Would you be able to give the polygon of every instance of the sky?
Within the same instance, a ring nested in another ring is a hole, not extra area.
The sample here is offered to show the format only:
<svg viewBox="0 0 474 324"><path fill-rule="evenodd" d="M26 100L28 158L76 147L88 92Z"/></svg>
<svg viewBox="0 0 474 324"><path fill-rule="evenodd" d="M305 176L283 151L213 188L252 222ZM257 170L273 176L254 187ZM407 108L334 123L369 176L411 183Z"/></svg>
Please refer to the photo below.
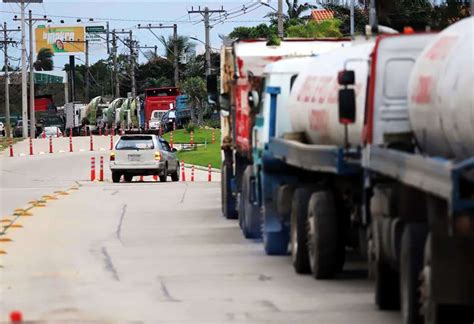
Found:
<svg viewBox="0 0 474 324"><path fill-rule="evenodd" d="M231 1L190 1L176 0L172 1L144 0L139 1L111 0L96 1L92 0L75 1L67 0L44 0L42 4L30 4L27 9L32 11L34 17L41 17L45 15L53 21L49 24L61 25L60 21L64 19L64 25L77 24L76 19L81 17L83 22L93 17L96 22L109 21L110 29L132 29L134 38L139 41L140 46L151 46L158 45L158 52L162 55L165 50L152 33L146 29L138 29L138 24L144 26L148 24L158 25L160 23L167 25L178 23L178 34L196 37L204 42L204 25L200 14L188 14L188 10L209 7L209 9L221 9L222 6L229 14L226 20L223 15L214 14L212 17L215 25L211 31L211 47L220 48L221 41L218 34L229 34L236 26L252 26L269 21L265 16L273 9L261 5L259 0ZM20 27L20 22L12 20L16 14L20 16L19 5L12 3L0 3L0 22L7 22L9 29ZM60 70L68 60L67 56L56 55L54 59L55 69ZM89 59L91 64L100 59L108 57L105 50L102 54L92 54ZM10 56L19 60L21 55L19 48L9 48ZM154 30L155 34L167 36L172 34L172 29ZM21 32L13 32L8 35L17 41L21 40ZM204 46L196 41L196 49L198 53L203 52ZM119 53L126 53L127 49L120 43ZM277 0L267 0L271 6L277 7ZM11 65L18 66L21 61L10 61ZM139 52L140 63L144 61L143 53ZM0 67L4 64L3 54L0 58ZM79 60L84 60L84 55L78 55ZM244 13L243 6L250 7Z"/></svg>

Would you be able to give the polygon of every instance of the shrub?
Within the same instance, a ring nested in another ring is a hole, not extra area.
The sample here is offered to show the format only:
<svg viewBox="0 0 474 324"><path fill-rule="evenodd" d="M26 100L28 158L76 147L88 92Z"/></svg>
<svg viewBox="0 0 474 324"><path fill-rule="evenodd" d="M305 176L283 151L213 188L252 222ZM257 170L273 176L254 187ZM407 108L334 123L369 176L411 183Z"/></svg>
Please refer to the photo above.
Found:
<svg viewBox="0 0 474 324"><path fill-rule="evenodd" d="M194 132L194 130L195 130L197 126L191 121L189 123L184 126L184 128L188 134L189 133Z"/></svg>

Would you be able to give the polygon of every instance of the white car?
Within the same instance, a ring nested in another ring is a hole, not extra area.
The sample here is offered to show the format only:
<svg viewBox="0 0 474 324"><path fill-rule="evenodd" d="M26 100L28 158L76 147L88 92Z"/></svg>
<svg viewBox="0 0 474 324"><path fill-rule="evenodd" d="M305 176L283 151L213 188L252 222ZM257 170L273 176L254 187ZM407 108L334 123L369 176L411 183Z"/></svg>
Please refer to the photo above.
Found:
<svg viewBox="0 0 474 324"><path fill-rule="evenodd" d="M38 137L41 138L48 138L52 137L54 138L63 136L62 135L62 133L59 127L55 126L48 126L50 127L45 127L43 131Z"/></svg>
<svg viewBox="0 0 474 324"><path fill-rule="evenodd" d="M115 150L111 153L109 165L112 173L112 179L114 183L120 182L122 175L126 182L131 182L134 176L158 175L161 182L166 182L169 175L173 181L179 181L179 161L176 156L176 149L171 149L168 143L162 138L156 135L151 135L140 134L136 135L122 135L115 146Z"/></svg>
<svg viewBox="0 0 474 324"><path fill-rule="evenodd" d="M3 123L4 122L0 122L0 134L3 136L5 136L5 127Z"/></svg>

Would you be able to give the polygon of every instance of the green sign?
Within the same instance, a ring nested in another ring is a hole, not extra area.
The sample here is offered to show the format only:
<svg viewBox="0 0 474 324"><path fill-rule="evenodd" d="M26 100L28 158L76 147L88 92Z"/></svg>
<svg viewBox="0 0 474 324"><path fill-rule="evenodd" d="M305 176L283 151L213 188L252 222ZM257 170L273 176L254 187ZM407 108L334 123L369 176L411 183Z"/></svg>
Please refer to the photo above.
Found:
<svg viewBox="0 0 474 324"><path fill-rule="evenodd" d="M105 33L106 31L104 27L105 26L86 26L86 33Z"/></svg>
<svg viewBox="0 0 474 324"><path fill-rule="evenodd" d="M63 82L63 77L46 74L35 72L34 77L35 81L34 79L35 84L40 84L38 85L47 84L62 84Z"/></svg>

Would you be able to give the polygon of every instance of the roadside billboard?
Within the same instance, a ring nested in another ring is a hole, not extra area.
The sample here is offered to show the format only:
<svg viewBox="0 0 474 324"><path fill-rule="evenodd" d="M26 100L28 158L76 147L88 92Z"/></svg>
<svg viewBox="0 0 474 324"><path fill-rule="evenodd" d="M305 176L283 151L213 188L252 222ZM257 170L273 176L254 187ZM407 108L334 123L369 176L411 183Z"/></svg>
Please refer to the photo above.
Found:
<svg viewBox="0 0 474 324"><path fill-rule="evenodd" d="M68 54L75 53L85 53L85 32L84 26L40 26L35 29L35 33L36 53L37 53L43 48L50 48L54 54L59 54L64 53ZM80 41L73 43L67 41Z"/></svg>

